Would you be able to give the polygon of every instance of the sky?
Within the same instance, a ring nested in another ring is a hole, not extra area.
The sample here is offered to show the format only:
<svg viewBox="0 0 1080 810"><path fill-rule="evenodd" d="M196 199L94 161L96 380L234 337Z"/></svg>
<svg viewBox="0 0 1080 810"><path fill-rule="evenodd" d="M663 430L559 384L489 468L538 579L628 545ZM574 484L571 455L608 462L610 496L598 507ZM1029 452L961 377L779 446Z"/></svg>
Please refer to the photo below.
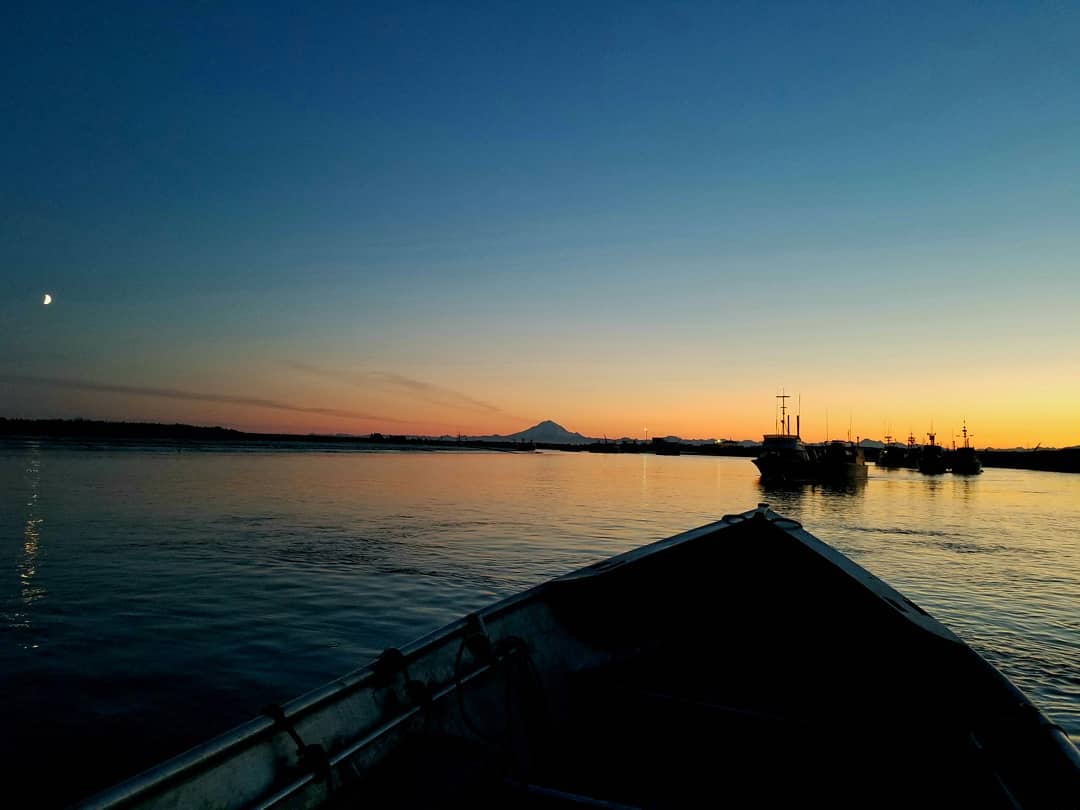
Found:
<svg viewBox="0 0 1080 810"><path fill-rule="evenodd" d="M965 419L977 446L1080 445L1080 5L1065 3L445 3L195 4L5 4L0 17L0 416L178 421L276 432L452 434L510 433L547 418L586 435L752 438L773 430L776 393L798 395L805 438L956 435Z"/></svg>

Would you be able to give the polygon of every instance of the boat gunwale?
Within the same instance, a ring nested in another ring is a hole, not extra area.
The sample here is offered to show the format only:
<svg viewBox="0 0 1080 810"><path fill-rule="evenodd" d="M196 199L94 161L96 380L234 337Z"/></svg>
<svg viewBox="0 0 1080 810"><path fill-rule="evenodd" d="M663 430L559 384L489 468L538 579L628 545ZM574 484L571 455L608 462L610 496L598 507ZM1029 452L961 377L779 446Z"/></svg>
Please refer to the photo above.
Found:
<svg viewBox="0 0 1080 810"><path fill-rule="evenodd" d="M219 735L114 785L75 805L82 810L120 806L138 799L141 795L154 792L193 772L204 771L237 750L254 745L278 731L278 722L265 715L244 722ZM719 520L621 553L540 583L452 621L398 648L406 660L415 659L445 643L468 628L470 617L477 616L485 620L494 620L539 597L556 582L576 580L603 574L634 559L651 555L747 519L760 511L760 507L746 513L726 516ZM324 707L368 686L375 686L377 658L365 665L284 703L281 708L285 719L294 723Z"/></svg>
<svg viewBox="0 0 1080 810"><path fill-rule="evenodd" d="M1080 752L1061 727L1055 724L1006 676L951 631L897 590L803 528L801 523L773 512L765 502L746 512L725 515L721 519L614 555L545 581L454 620L398 648L406 662L422 657L472 628L476 618L494 621L539 598L561 583L584 582L722 530L755 520L763 521L780 530L839 569L914 624L932 634L967 649L1013 692L1019 704L1033 709L1057 746L1080 769ZM253 747L281 730L277 721L265 715L247 721L211 739L75 804L76 808L109 808L127 805L158 792L186 776L206 771L232 754ZM376 660L282 704L283 717L291 725L366 687L380 687ZM340 751L329 752L331 765L336 765L411 716L408 710L359 734ZM254 803L258 807L271 807L310 782L314 776L306 773ZM451 682L437 690L441 698L453 691L457 684ZM462 678L462 683L471 680L480 670Z"/></svg>

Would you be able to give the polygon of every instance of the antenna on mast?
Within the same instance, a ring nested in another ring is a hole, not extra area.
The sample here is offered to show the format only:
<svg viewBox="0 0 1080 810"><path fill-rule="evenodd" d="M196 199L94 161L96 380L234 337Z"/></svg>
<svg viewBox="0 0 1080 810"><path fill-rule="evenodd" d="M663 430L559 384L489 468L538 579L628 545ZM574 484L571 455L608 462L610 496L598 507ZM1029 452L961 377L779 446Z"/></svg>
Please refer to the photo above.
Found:
<svg viewBox="0 0 1080 810"><path fill-rule="evenodd" d="M975 437L973 433L968 433L966 426L966 417L965 417L962 424L963 446L966 448L970 447L969 440Z"/></svg>
<svg viewBox="0 0 1080 810"><path fill-rule="evenodd" d="M780 410L779 428L777 432L781 434L790 434L790 423L786 413L786 400L792 396L784 393L782 388L782 393L776 396L777 400L779 400Z"/></svg>

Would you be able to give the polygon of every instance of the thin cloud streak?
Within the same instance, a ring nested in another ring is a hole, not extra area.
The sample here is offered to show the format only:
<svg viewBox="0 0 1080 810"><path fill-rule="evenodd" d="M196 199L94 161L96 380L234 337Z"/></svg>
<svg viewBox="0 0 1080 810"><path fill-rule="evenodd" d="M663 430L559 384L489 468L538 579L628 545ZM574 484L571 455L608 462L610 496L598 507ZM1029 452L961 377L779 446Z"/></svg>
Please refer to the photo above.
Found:
<svg viewBox="0 0 1080 810"><path fill-rule="evenodd" d="M337 381L343 381L355 386L370 386L374 384L382 384L405 390L427 402L446 407L469 410L479 410L490 414L519 418L495 405L469 396L463 393L392 372L377 371L363 372L340 372L303 363L291 363L290 366L296 370Z"/></svg>
<svg viewBox="0 0 1080 810"><path fill-rule="evenodd" d="M465 394L391 372L371 372L369 376L382 381L409 390L435 403L444 403L453 407L455 402L460 402L461 406L474 408L492 413L503 414L502 409L492 404L471 397Z"/></svg>
<svg viewBox="0 0 1080 810"><path fill-rule="evenodd" d="M405 420L344 409L300 406L275 400L231 395L196 392L175 389L132 386L66 378L57 378L0 373L0 381L104 393L113 393L188 401L197 401L240 405L284 411L349 419L362 419L393 423L405 423Z"/></svg>

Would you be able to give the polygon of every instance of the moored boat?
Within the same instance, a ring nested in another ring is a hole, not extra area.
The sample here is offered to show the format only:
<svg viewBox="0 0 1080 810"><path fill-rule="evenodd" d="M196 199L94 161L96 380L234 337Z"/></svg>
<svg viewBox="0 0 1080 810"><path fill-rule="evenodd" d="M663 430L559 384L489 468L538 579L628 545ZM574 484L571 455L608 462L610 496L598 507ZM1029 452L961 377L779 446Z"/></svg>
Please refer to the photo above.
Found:
<svg viewBox="0 0 1080 810"><path fill-rule="evenodd" d="M827 443L821 448L818 464L819 470L818 479L825 481L850 480L866 479L868 475L863 448L856 443L834 440Z"/></svg>
<svg viewBox="0 0 1080 810"><path fill-rule="evenodd" d="M733 805L1067 807L1080 795L1080 751L999 672L918 606L789 519L763 506L622 554L501 600L290 703L88 801L92 808L395 806L697 806L717 799Z"/></svg>
<svg viewBox="0 0 1080 810"><path fill-rule="evenodd" d="M906 449L904 445L893 441L892 435L886 435L884 445L881 450L876 463L878 466L888 468L898 468L906 466Z"/></svg>
<svg viewBox="0 0 1080 810"><path fill-rule="evenodd" d="M909 432L909 436L907 442L904 454L904 462L902 466L907 468L914 469L918 469L918 461L921 450L920 446L917 444L913 433Z"/></svg>
<svg viewBox="0 0 1080 810"><path fill-rule="evenodd" d="M944 447L936 443L936 434L931 432L927 434L928 444L922 446L918 458L918 468L921 473L934 475L943 474L947 471L947 465Z"/></svg>
<svg viewBox="0 0 1080 810"><path fill-rule="evenodd" d="M779 404L779 417L776 424L776 433L764 435L761 450L753 462L760 472L761 480L765 483L789 484L794 483L811 483L817 481L820 473L817 455L801 440L799 420L797 415L795 432L791 433L790 420L786 413L786 400L791 395L781 394L776 396Z"/></svg>
<svg viewBox="0 0 1080 810"><path fill-rule="evenodd" d="M816 445L805 445L800 434L800 417L796 415L796 431L791 433L790 417L786 415L786 400L790 395L782 394L777 397L780 402L777 433L764 435L760 454L753 460L761 475L761 481L766 484L836 483L867 479L867 471L864 451L857 443L835 440Z"/></svg>
<svg viewBox="0 0 1080 810"><path fill-rule="evenodd" d="M818 479L819 471L816 457L797 435L781 434L765 434L763 438L762 449L753 462L760 472L761 480L768 483L812 483Z"/></svg>
<svg viewBox="0 0 1080 810"><path fill-rule="evenodd" d="M975 452L974 447L969 443L972 435L968 433L965 420L962 428L963 442L962 446L954 449L951 455L951 469L954 474L975 475L982 472L982 464Z"/></svg>

